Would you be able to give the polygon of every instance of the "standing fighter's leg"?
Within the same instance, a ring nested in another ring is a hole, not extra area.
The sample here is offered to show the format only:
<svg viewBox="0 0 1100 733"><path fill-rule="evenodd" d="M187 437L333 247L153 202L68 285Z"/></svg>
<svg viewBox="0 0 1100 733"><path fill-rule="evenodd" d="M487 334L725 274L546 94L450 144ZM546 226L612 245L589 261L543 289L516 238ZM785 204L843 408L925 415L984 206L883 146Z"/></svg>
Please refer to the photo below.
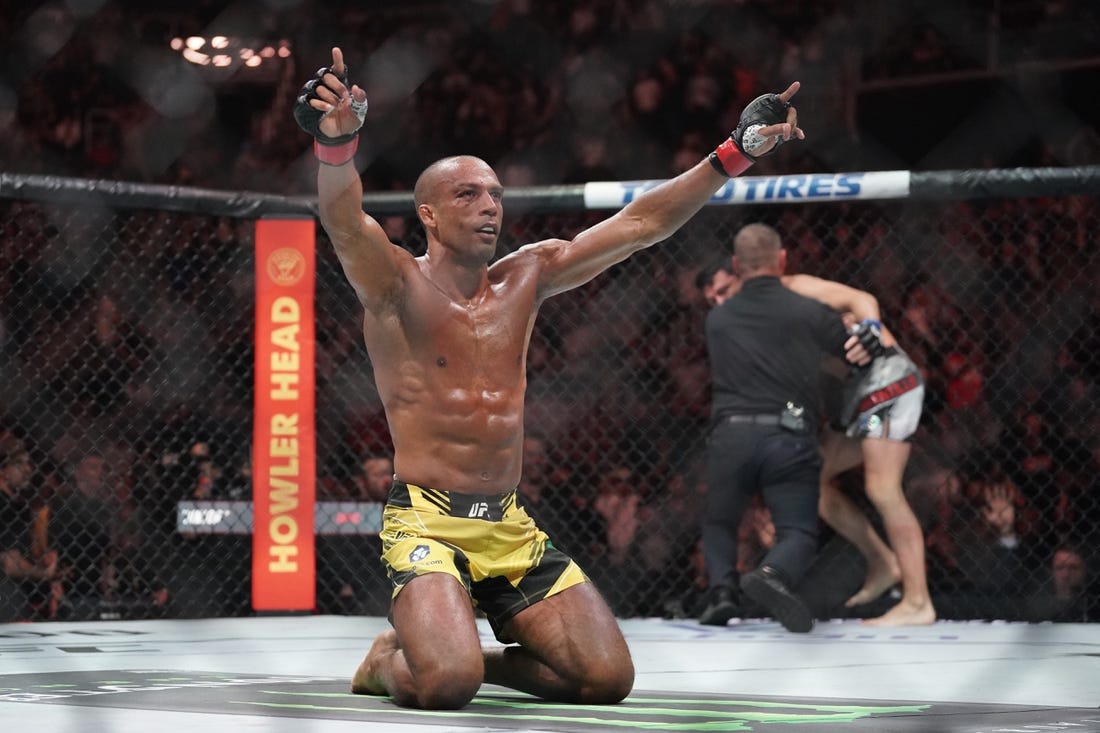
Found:
<svg viewBox="0 0 1100 733"><path fill-rule="evenodd" d="M628 647L612 612L591 583L585 582L568 588L526 608L503 625L504 634L519 644L485 652L485 681L510 687L550 700L591 704L614 704L629 695L634 683L634 668Z"/></svg>
<svg viewBox="0 0 1100 733"><path fill-rule="evenodd" d="M393 628L379 635L353 677L351 692L362 694L390 695L397 705L430 709L455 709L465 706L473 697L484 680L484 660L470 598L462 584L451 575L442 572L425 574L414 578L401 589L393 604Z"/></svg>
<svg viewBox="0 0 1100 733"><path fill-rule="evenodd" d="M824 456L819 499L819 514L836 532L854 545L865 559L867 569L863 585L844 605L850 607L871 602L898 583L902 576L897 556L883 540L862 510L851 501L834 483L834 479L840 474L864 462L860 440L848 437L835 431L826 431L821 448Z"/></svg>
<svg viewBox="0 0 1100 733"><path fill-rule="evenodd" d="M929 593L926 576L924 537L919 523L904 495L902 479L911 448L909 442L879 438L866 438L861 442L865 465L866 490L869 498L882 517L888 540L896 555L901 574L903 591L902 600L887 613L865 623L882 626L925 625L935 622L936 615Z"/></svg>

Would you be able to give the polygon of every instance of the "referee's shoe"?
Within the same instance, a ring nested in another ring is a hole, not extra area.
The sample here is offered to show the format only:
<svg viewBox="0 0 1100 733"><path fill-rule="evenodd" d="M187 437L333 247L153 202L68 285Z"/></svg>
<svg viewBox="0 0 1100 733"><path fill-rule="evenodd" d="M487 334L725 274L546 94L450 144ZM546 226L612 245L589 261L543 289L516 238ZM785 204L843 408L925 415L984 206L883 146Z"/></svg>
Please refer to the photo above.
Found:
<svg viewBox="0 0 1100 733"><path fill-rule="evenodd" d="M733 589L726 586L715 586L708 595L709 597L705 606L698 618L698 622L703 625L725 626L730 619L738 615L740 611L739 607L734 597Z"/></svg>
<svg viewBox="0 0 1100 733"><path fill-rule="evenodd" d="M790 588L782 572L770 566L764 565L740 577L740 587L744 595L762 606L789 631L797 633L805 633L810 631L814 624L814 619L808 607Z"/></svg>

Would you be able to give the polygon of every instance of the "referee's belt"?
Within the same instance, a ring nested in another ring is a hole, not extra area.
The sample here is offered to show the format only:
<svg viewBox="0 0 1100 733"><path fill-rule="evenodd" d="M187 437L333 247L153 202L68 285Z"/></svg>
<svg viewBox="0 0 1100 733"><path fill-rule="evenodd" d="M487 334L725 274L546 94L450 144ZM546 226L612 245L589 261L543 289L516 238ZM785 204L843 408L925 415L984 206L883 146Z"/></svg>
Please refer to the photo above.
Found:
<svg viewBox="0 0 1100 733"><path fill-rule="evenodd" d="M780 422L780 416L777 414L732 414L724 417L723 421L730 423L743 424L751 424L769 426L778 426Z"/></svg>
<svg viewBox="0 0 1100 733"><path fill-rule="evenodd" d="M782 414L768 413L762 414L730 414L723 417L720 421L731 424L747 424L774 427L779 427L796 432L809 432L809 427L805 417L800 417L786 416L786 420Z"/></svg>

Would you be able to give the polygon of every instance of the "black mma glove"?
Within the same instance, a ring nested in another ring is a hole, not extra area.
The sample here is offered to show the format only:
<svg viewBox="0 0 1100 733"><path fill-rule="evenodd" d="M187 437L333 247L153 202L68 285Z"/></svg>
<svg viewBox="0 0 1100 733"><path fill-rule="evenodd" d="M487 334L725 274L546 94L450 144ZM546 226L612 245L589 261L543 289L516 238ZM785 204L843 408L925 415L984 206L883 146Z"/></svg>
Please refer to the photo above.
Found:
<svg viewBox="0 0 1100 733"><path fill-rule="evenodd" d="M856 326L852 328L851 334L856 336L859 342L873 359L882 356L885 352L885 347L882 341L881 324L879 321L872 319L865 319Z"/></svg>
<svg viewBox="0 0 1100 733"><path fill-rule="evenodd" d="M790 104L782 100L777 94L769 93L758 97L747 105L742 112L737 128L732 132L730 137L708 156L711 165L720 173L729 177L737 175L745 170L759 157L773 153L783 141L782 136L774 136L775 144L769 151L757 155L756 151L768 143L769 137L760 135L758 131L765 127L786 122Z"/></svg>
<svg viewBox="0 0 1100 733"><path fill-rule="evenodd" d="M313 99L320 99L317 93L318 88L325 85L324 78L325 74L333 74L350 92L351 88L346 65L343 74L338 74L330 67L325 66L318 70L314 76L302 87L294 105L293 113L298 126L315 138L315 153L321 162L332 165L339 165L347 162L353 158L357 148L358 132L364 121L368 106L366 101L361 102L351 97L350 106L359 123L354 131L335 137L328 136L320 130L320 123L327 113L314 108L309 102ZM329 89L336 95L336 90Z"/></svg>

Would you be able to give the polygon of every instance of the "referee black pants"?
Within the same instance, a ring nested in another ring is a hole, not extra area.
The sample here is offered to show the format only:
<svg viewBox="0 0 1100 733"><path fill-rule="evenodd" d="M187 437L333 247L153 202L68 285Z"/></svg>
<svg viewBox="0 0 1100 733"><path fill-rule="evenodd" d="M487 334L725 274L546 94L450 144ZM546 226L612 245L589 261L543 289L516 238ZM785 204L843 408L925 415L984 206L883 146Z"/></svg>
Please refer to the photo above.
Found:
<svg viewBox="0 0 1100 733"><path fill-rule="evenodd" d="M707 482L706 509L702 530L703 552L710 585L738 586L737 562L738 534L740 522L753 496L759 493L770 512L776 531L776 542L760 563L781 570L794 589L805 573L817 552L819 478L822 462L815 434L792 432L777 426L721 422L712 431L707 444L706 478Z"/></svg>

